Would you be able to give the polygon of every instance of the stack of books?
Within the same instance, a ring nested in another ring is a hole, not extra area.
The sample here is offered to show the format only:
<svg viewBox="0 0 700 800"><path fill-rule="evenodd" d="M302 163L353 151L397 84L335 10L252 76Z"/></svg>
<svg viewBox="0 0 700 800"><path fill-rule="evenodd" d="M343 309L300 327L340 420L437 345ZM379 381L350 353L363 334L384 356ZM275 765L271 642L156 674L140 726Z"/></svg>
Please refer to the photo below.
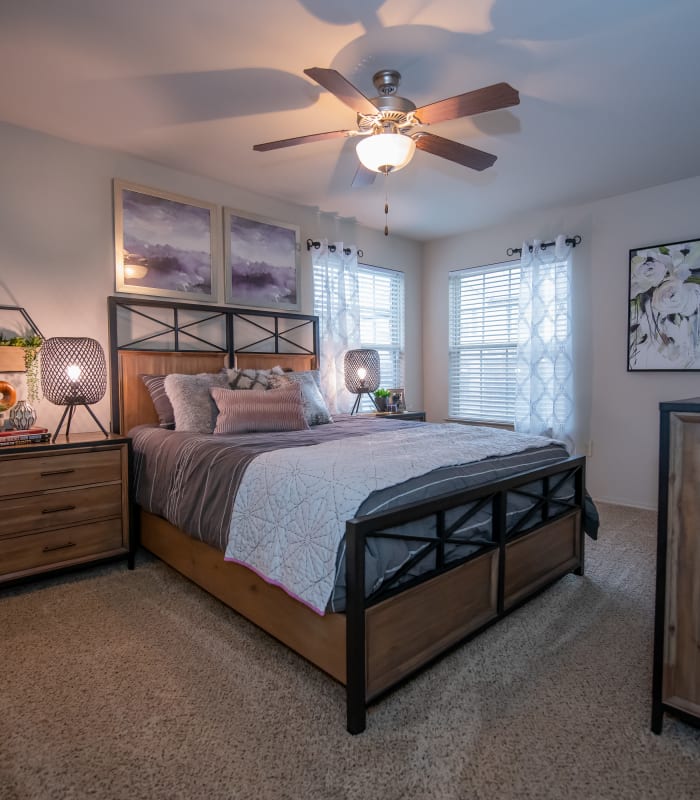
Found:
<svg viewBox="0 0 700 800"><path fill-rule="evenodd" d="M33 427L25 430L12 429L6 430L0 430L0 447L20 444L25 443L48 442L51 437L48 429L40 427Z"/></svg>

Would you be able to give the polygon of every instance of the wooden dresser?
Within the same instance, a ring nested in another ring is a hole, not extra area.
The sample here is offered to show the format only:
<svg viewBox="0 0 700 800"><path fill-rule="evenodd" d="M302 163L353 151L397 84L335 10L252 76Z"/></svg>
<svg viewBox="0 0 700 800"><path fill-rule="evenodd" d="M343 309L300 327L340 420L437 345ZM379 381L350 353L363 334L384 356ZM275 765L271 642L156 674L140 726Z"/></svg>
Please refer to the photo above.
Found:
<svg viewBox="0 0 700 800"><path fill-rule="evenodd" d="M700 725L700 398L660 403L660 453L656 599L652 701L652 731L661 733L664 712L670 712L692 724Z"/></svg>
<svg viewBox="0 0 700 800"><path fill-rule="evenodd" d="M128 558L129 567L133 568L134 543L130 521L129 487L131 447L129 438L113 436L107 439L95 434L73 434L69 441L60 436L56 443L29 444L0 448L0 584L54 570L100 560L122 557Z"/></svg>

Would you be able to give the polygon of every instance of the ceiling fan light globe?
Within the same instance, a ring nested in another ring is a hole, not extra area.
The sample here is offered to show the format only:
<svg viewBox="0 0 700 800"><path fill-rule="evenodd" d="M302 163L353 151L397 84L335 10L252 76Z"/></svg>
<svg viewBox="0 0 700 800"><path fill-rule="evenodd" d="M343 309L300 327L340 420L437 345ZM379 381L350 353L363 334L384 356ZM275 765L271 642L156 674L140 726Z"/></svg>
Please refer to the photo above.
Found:
<svg viewBox="0 0 700 800"><path fill-rule="evenodd" d="M394 133L377 133L361 139L356 146L356 150L359 160L366 168L375 172L386 173L396 171L404 167L411 161L416 149L415 141L407 135Z"/></svg>

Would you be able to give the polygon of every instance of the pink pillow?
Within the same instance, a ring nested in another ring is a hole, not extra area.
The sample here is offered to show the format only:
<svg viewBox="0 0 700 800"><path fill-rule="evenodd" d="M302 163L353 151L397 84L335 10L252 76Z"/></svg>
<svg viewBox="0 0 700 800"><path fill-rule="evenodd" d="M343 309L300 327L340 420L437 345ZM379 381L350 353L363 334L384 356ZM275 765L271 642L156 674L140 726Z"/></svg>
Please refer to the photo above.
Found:
<svg viewBox="0 0 700 800"><path fill-rule="evenodd" d="M214 431L215 435L255 432L274 432L306 429L309 427L305 419L301 386L295 384L281 388L259 391L251 391L247 389L235 390L212 387L210 391L219 412Z"/></svg>

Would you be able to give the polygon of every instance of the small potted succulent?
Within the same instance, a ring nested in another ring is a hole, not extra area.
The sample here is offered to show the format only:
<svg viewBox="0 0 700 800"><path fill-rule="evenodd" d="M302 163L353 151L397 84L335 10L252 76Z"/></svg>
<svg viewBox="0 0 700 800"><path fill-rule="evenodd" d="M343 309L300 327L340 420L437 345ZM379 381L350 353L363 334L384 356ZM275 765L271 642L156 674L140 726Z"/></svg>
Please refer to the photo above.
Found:
<svg viewBox="0 0 700 800"><path fill-rule="evenodd" d="M388 389L378 388L374 393L374 397L375 405L378 411L382 412L386 411L387 404L389 400L391 393Z"/></svg>

